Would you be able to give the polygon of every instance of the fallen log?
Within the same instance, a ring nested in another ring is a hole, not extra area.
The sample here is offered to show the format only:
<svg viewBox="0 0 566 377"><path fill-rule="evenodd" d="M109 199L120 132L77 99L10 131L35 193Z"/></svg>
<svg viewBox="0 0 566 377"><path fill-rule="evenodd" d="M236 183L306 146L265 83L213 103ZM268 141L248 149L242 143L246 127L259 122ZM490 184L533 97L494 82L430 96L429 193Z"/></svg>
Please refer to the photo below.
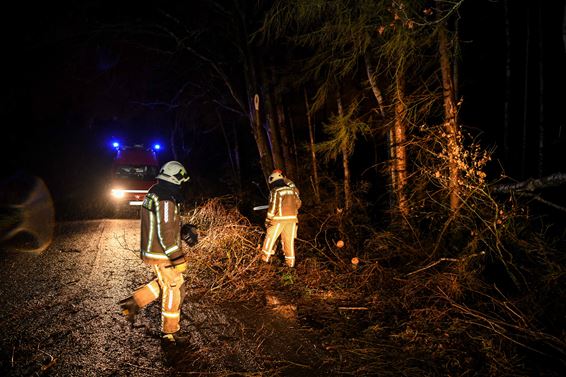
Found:
<svg viewBox="0 0 566 377"><path fill-rule="evenodd" d="M566 212L566 207L553 203L539 196L535 191L547 188L555 187L566 184L566 173L555 173L548 176L536 179L533 178L520 182L490 185L490 192L494 194L498 194L513 193L522 196L526 196L532 199L561 211Z"/></svg>
<svg viewBox="0 0 566 377"><path fill-rule="evenodd" d="M559 186L566 183L566 173L555 173L548 176L536 179L531 178L527 180L513 183L497 184L490 187L490 191L493 193L524 192L534 192L534 191L546 188Z"/></svg>

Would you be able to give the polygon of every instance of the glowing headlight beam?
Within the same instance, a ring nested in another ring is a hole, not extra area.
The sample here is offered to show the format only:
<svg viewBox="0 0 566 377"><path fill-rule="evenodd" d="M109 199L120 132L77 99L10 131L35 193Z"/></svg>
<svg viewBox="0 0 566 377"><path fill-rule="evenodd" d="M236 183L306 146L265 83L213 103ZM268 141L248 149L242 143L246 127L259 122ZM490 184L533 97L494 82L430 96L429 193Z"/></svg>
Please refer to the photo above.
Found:
<svg viewBox="0 0 566 377"><path fill-rule="evenodd" d="M125 194L125 192L124 190L116 189L112 189L111 191L111 195L116 198L123 198Z"/></svg>

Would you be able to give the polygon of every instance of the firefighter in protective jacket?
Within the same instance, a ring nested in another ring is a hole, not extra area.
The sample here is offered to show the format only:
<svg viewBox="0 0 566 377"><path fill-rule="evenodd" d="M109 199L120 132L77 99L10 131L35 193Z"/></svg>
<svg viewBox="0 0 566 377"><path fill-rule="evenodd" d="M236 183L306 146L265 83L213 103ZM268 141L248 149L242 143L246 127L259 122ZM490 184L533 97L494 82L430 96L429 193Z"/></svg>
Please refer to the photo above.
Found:
<svg viewBox="0 0 566 377"><path fill-rule="evenodd" d="M161 296L161 330L163 339L172 342L176 341L173 334L180 330L180 312L184 294L184 279L182 273L187 269L187 264L181 243L182 238L191 246L197 243L197 236L193 228L185 226L181 227L180 204L182 200L181 191L181 185L189 179L186 169L178 161L171 161L164 164L157 176L157 183L151 187L145 197L140 211L141 223L141 245L140 256L145 264L152 266L156 274L156 278L145 285L135 290L132 296L120 302L124 313L131 322L139 309L146 306Z"/></svg>
<svg viewBox="0 0 566 377"><path fill-rule="evenodd" d="M265 223L266 229L266 234L262 249L262 261L269 262L271 256L275 254L275 247L277 239L281 236L281 241L285 257L285 262L288 267L294 267L295 263L295 258L294 241L297 235L298 223L298 212L302 203L299 195L299 191L293 182L284 176L280 170L276 170L269 176L268 181L271 189L267 214Z"/></svg>

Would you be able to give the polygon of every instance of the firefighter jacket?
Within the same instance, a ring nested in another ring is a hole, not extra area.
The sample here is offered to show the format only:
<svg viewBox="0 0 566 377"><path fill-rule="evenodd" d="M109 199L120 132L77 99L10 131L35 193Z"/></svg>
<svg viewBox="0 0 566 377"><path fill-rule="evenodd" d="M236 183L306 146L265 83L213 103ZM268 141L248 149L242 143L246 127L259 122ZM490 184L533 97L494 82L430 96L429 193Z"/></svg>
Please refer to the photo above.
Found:
<svg viewBox="0 0 566 377"><path fill-rule="evenodd" d="M298 222L297 215L302 203L299 194L299 190L293 185L284 184L273 188L270 192L269 205L267 213L267 219L271 221L287 221Z"/></svg>
<svg viewBox="0 0 566 377"><path fill-rule="evenodd" d="M141 209L141 257L146 264L155 265L177 265L185 262L184 253L181 246L180 228L181 224L180 211L180 206L176 195L172 194L166 182L161 182L155 185L150 189L143 202Z"/></svg>

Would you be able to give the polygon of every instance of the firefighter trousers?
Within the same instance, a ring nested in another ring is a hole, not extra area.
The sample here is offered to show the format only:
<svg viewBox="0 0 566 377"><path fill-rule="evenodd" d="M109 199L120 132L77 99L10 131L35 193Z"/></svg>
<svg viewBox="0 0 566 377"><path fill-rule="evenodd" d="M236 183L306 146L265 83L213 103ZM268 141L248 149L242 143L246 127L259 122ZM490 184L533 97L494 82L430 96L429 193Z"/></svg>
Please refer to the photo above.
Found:
<svg viewBox="0 0 566 377"><path fill-rule="evenodd" d="M184 295L184 279L182 273L176 269L165 265L154 265L157 278L145 285L135 290L133 294L133 298L137 305L141 308L146 306L161 296L162 303L161 308L161 332L168 334L177 332L180 328L180 311Z"/></svg>
<svg viewBox="0 0 566 377"><path fill-rule="evenodd" d="M265 262L269 262L271 256L275 254L275 250L276 242L280 235L283 250L284 252L286 265L290 267L294 267L295 261L294 241L297 235L298 223L293 221L273 221L271 225L267 229L265 238L262 249L262 260Z"/></svg>

